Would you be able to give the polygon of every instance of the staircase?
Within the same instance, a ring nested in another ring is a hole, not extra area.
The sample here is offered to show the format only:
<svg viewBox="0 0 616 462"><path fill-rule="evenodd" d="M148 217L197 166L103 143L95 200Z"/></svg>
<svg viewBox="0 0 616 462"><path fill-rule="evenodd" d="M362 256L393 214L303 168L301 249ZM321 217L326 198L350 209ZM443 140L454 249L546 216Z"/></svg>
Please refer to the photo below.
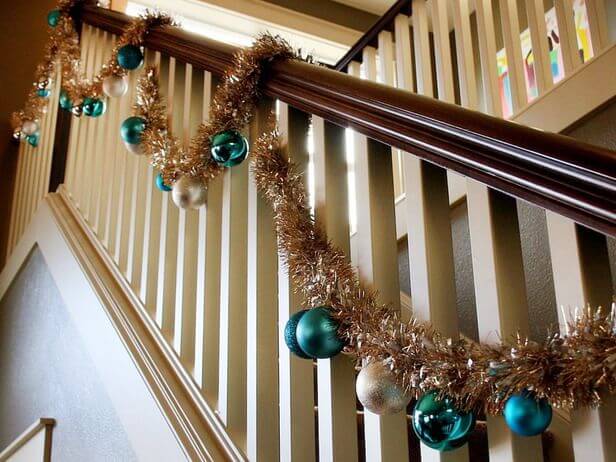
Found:
<svg viewBox="0 0 616 462"><path fill-rule="evenodd" d="M273 65L255 121L246 130L252 140L264 130L273 107L293 161L311 174L315 215L331 240L351 257L362 279L377 288L382 299L401 311L397 240L408 234L413 314L455 339L459 334L450 215L451 203L467 202L478 331L482 342L529 331L529 310L525 281L535 276L524 272L517 200L533 204L546 218L557 306L608 305L612 297L607 239L616 235L616 153L506 120L522 120L554 92L565 90L599 65L609 68L616 58L608 39L604 1L585 0L594 57L582 63L572 26L573 1L555 0L563 72L557 84L552 76L542 0L524 1L533 54L537 95L529 96L518 38L520 2L501 0L497 12L492 1L400 0L332 70L292 61ZM105 117L73 119L58 107L59 77L41 131L42 146L20 146L10 226L9 252L14 260L27 253L22 238L38 208L49 210L100 299L190 460L453 461L611 461L616 455L610 435L616 420L616 400L608 398L600 409L558 414L551 428L541 436L523 439L512 434L501 417L482 417L468 445L450 453L439 453L419 444L409 426L408 412L385 418L363 411L355 396L355 367L346 355L311 363L290 355L281 333L287 320L301 305L279 260L269 206L256 194L247 162L226 171L208 190L208 205L196 211L180 210L154 184L155 173L145 158L127 153L118 134L121 122L130 115L138 73L131 73L128 95L110 101ZM174 28L154 31L146 40L146 62L158 66L172 130L187 145L198 124L205 118L220 75L229 64L235 48ZM82 12L82 58L90 78L106 59L130 18L122 14L86 4ZM563 116L559 132L615 96L616 88L611 82L579 113ZM500 99L496 48L501 42L507 56L511 98ZM562 328L570 313L554 306Z"/></svg>

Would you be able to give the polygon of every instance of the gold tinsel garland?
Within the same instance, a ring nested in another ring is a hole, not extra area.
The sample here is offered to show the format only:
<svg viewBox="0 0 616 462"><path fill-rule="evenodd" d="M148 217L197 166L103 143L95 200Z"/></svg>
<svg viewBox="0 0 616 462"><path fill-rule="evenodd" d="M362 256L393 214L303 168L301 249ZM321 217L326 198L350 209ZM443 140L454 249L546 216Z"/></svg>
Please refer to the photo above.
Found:
<svg viewBox="0 0 616 462"><path fill-rule="evenodd" d="M39 96L37 92L49 88L56 72L56 65L60 66L62 87L72 102L74 108L78 108L86 98L100 98L102 94L102 83L104 79L111 76L124 77L128 72L117 64L118 49L127 44L141 46L147 33L154 28L173 24L171 18L163 13L146 11L146 13L132 21L118 40L108 60L91 80L85 78L80 58L80 47L79 36L75 28L73 16L75 10L84 0L60 0L56 9L59 13L59 19L56 27L50 27L43 59L39 64L35 72L35 81L23 109L12 113L11 122L15 138L21 138L21 128L26 121L39 122L45 110L47 103L46 98Z"/></svg>
<svg viewBox="0 0 616 462"><path fill-rule="evenodd" d="M273 207L280 252L295 284L308 306L330 306L341 325L339 333L347 342L346 353L354 355L362 362L380 361L388 365L405 391L416 397L430 390L452 398L461 409L499 413L510 395L529 390L555 407L570 408L598 405L602 393L616 392L616 317L614 306L609 314L587 309L569 324L567 335L552 334L540 345L520 336L497 346L445 338L429 326L414 319L404 323L387 305L378 304L375 291L363 287L344 253L331 244L311 213L302 176L283 154L276 131L263 135L254 145L252 164L258 189ZM250 121L259 98L264 69L271 61L300 58L287 43L277 37L262 35L251 48L236 53L234 66L226 72L214 98L208 123L201 124L187 151L182 149L177 139L168 129L165 109L160 92L156 69L147 67L139 83L135 111L147 120L142 139L143 150L155 168L161 171L165 184L173 184L179 177L187 175L200 179L205 185L223 170L210 157L210 137L227 129L240 130ZM61 65L63 88L74 102L101 95L101 82L108 76L124 76L126 72L116 64L117 49L126 44L140 45L151 27L172 24L168 16L158 13L149 13L131 23L114 48L111 57L92 81L84 80L79 59L79 42L70 14L77 0L62 0L58 6L61 16L58 25L51 30L43 61L37 69L35 85L24 109L13 115L14 128L18 128L26 120L38 121L46 104L35 90L48 87L58 61Z"/></svg>
<svg viewBox="0 0 616 462"><path fill-rule="evenodd" d="M442 397L451 397L462 410L484 411L496 415L511 395L530 390L556 407L571 408L598 405L602 394L616 392L616 317L614 305L610 313L588 309L569 324L567 335L552 334L540 345L520 336L500 345L486 345L464 340L453 340L442 336L428 325L413 319L405 323L387 306L378 303L374 292L363 287L345 255L330 243L315 221L307 204L307 197L302 176L284 155L276 131L264 135L254 144L252 164L257 187L273 208L279 248L295 286L310 306L329 305L341 323L340 333L348 344L346 352L355 355L363 364L381 360L389 366L408 394L418 397L427 391L434 390Z"/></svg>
<svg viewBox="0 0 616 462"><path fill-rule="evenodd" d="M162 102L155 68L148 68L140 80L138 88L138 96L135 112L147 121L143 139L145 153L151 156L151 164L161 172L165 184L172 185L180 176L189 176L198 178L206 185L224 169L210 157L211 137L215 134L229 130L239 131L251 121L256 104L260 98L261 81L265 65L275 60L300 59L287 42L278 37L263 33L250 48L239 50L234 57L234 65L226 71L212 101L208 121L201 124L191 141L189 150L182 149L176 137L170 134L167 125L165 107Z"/></svg>

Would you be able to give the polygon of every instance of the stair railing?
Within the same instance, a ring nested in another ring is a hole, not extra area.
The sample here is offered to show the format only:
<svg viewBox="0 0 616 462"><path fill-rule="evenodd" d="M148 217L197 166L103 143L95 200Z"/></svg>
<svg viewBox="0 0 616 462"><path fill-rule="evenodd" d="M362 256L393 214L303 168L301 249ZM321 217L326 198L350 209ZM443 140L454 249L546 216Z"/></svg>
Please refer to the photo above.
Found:
<svg viewBox="0 0 616 462"><path fill-rule="evenodd" d="M545 210L557 304L566 306L607 305L612 297L606 236L616 235L616 153L557 135L543 132L376 82L376 50L364 47L361 64L349 62L349 75L297 62L277 63L271 67L264 87L265 97L246 132L251 140L266 128L269 115L274 107L293 161L305 171L313 171L315 214L331 240L351 257L361 277L379 291L381 300L400 308L396 214L404 214L410 242L411 294L414 315L454 338L458 335L454 262L447 174L451 172L465 176L477 316L480 339L507 337L517 332L529 333L528 307L523 266L517 197ZM130 73L129 95L110 101L107 113L100 119L74 119L70 132L62 194L112 259L200 389L205 403L217 412L230 437L250 460L317 460L358 460L406 461L419 450L405 415L380 417L364 412L361 426L349 425L357 420L353 364L345 355L313 364L290 355L281 333L289 316L302 307L279 260L270 209L257 194L246 162L227 171L210 185L207 206L195 211L180 210L154 184L155 173L145 158L128 154L121 143L118 126L130 113L138 73ZM151 31L146 40L146 62L159 66L171 129L187 144L197 125L206 118L218 75L230 65L234 48L175 28ZM130 21L126 15L87 5L83 10L82 58L90 74L106 60L118 35ZM573 444L576 460L591 452L595 460L608 460L610 421L616 414L614 400L607 400L601 409L572 414ZM490 460L542 460L541 438L516 438L507 430L501 417L487 419ZM402 150L401 169L405 173L406 209L396 212L391 148ZM357 211L357 234L351 244L347 184L347 152L351 152ZM465 447L450 454L454 459L480 458ZM438 460L440 455L421 446L422 460ZM385 51L380 63L386 76L389 56Z"/></svg>
<svg viewBox="0 0 616 462"><path fill-rule="evenodd" d="M399 0L358 41L339 61L334 68L347 73L355 64L376 59L378 63L374 80L393 86L499 117L525 122L529 108L559 83L572 76L583 64L611 48L608 32L606 3L602 0L556 0L547 12L541 0L508 1L468 0ZM404 197L404 177L400 152L393 153L395 195L399 201ZM449 174L451 202L463 197L466 192L464 181L458 176ZM543 125L539 117L530 117L537 128L553 127L548 120Z"/></svg>

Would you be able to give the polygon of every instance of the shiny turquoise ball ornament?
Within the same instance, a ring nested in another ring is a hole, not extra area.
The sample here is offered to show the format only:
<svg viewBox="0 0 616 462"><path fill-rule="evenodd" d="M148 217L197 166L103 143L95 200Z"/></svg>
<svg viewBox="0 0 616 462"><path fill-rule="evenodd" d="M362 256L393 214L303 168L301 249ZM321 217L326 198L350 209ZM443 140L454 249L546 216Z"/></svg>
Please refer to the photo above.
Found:
<svg viewBox="0 0 616 462"><path fill-rule="evenodd" d="M133 70L138 68L142 64L144 57L140 47L133 45L129 44L123 46L118 50L117 57L117 61L118 65L124 69L129 70Z"/></svg>
<svg viewBox="0 0 616 462"><path fill-rule="evenodd" d="M37 147L39 143L39 140L40 136L39 132L36 132L36 133L29 135L26 136L26 141L33 147Z"/></svg>
<svg viewBox="0 0 616 462"><path fill-rule="evenodd" d="M42 98L47 98L50 96L51 92L51 90L47 88L41 88L43 89L38 89L36 92L37 96L38 96Z"/></svg>
<svg viewBox="0 0 616 462"><path fill-rule="evenodd" d="M284 333L284 339L287 346L292 353L301 358L306 359L310 358L300 347L297 340L297 326L300 320L309 310L302 310L295 313L290 317L285 326Z"/></svg>
<svg viewBox="0 0 616 462"><path fill-rule="evenodd" d="M534 436L543 433L551 423L552 415L552 408L545 399L537 399L531 392L523 392L523 393L511 396L505 404L504 411L504 417L507 424L512 431L517 434L523 436Z"/></svg>
<svg viewBox="0 0 616 462"><path fill-rule="evenodd" d="M475 418L472 413L460 412L453 405L450 399L437 400L437 392L429 392L421 397L417 402L413 411L412 420L414 432L422 442L429 447L442 452L452 450L463 446L467 441L475 426Z"/></svg>
<svg viewBox="0 0 616 462"><path fill-rule="evenodd" d="M47 20L48 25L52 27L56 27L58 25L61 15L60 11L58 10L53 10L48 13Z"/></svg>
<svg viewBox="0 0 616 462"><path fill-rule="evenodd" d="M344 342L338 335L339 322L332 317L330 309L326 307L318 307L309 310L302 316L297 325L296 332L297 343L302 351L309 356L315 358L329 358L338 354L344 348Z"/></svg>
<svg viewBox="0 0 616 462"><path fill-rule="evenodd" d="M98 117L105 113L106 105L104 101L100 99L96 98L91 98L89 97L84 99L83 106L83 113L87 116L94 117Z"/></svg>
<svg viewBox="0 0 616 462"><path fill-rule="evenodd" d="M68 111L70 111L72 107L72 102L68 94L65 90L61 90L59 98L59 104L62 109Z"/></svg>
<svg viewBox="0 0 616 462"><path fill-rule="evenodd" d="M141 142L142 135L146 127L146 121L144 118L137 116L133 116L124 120L121 126L121 136L122 140L126 143L133 144L140 144Z"/></svg>
<svg viewBox="0 0 616 462"><path fill-rule="evenodd" d="M215 162L226 167L231 167L239 164L247 157L249 149L247 139L238 132L234 130L229 130L215 134L211 138L211 155Z"/></svg>
<svg viewBox="0 0 616 462"><path fill-rule="evenodd" d="M172 188L168 186L164 183L163 175L160 172L156 177L155 182L156 180L156 185L158 189L164 192L171 192Z"/></svg>

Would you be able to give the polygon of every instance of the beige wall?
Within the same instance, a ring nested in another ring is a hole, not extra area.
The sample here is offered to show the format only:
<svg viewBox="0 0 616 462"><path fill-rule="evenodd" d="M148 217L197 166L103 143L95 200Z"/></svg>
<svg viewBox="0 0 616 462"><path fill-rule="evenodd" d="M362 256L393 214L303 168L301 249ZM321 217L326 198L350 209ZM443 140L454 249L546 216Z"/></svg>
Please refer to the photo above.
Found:
<svg viewBox="0 0 616 462"><path fill-rule="evenodd" d="M10 198L12 194L16 155L16 146L11 139L10 124L9 120L11 112L22 107L33 80L33 76L37 63L42 58L43 48L47 34L46 14L56 4L56 0L31 0L25 1L1 0L0 5L0 168L3 177L0 183L0 251L0 268L4 263L4 252L10 213Z"/></svg>

